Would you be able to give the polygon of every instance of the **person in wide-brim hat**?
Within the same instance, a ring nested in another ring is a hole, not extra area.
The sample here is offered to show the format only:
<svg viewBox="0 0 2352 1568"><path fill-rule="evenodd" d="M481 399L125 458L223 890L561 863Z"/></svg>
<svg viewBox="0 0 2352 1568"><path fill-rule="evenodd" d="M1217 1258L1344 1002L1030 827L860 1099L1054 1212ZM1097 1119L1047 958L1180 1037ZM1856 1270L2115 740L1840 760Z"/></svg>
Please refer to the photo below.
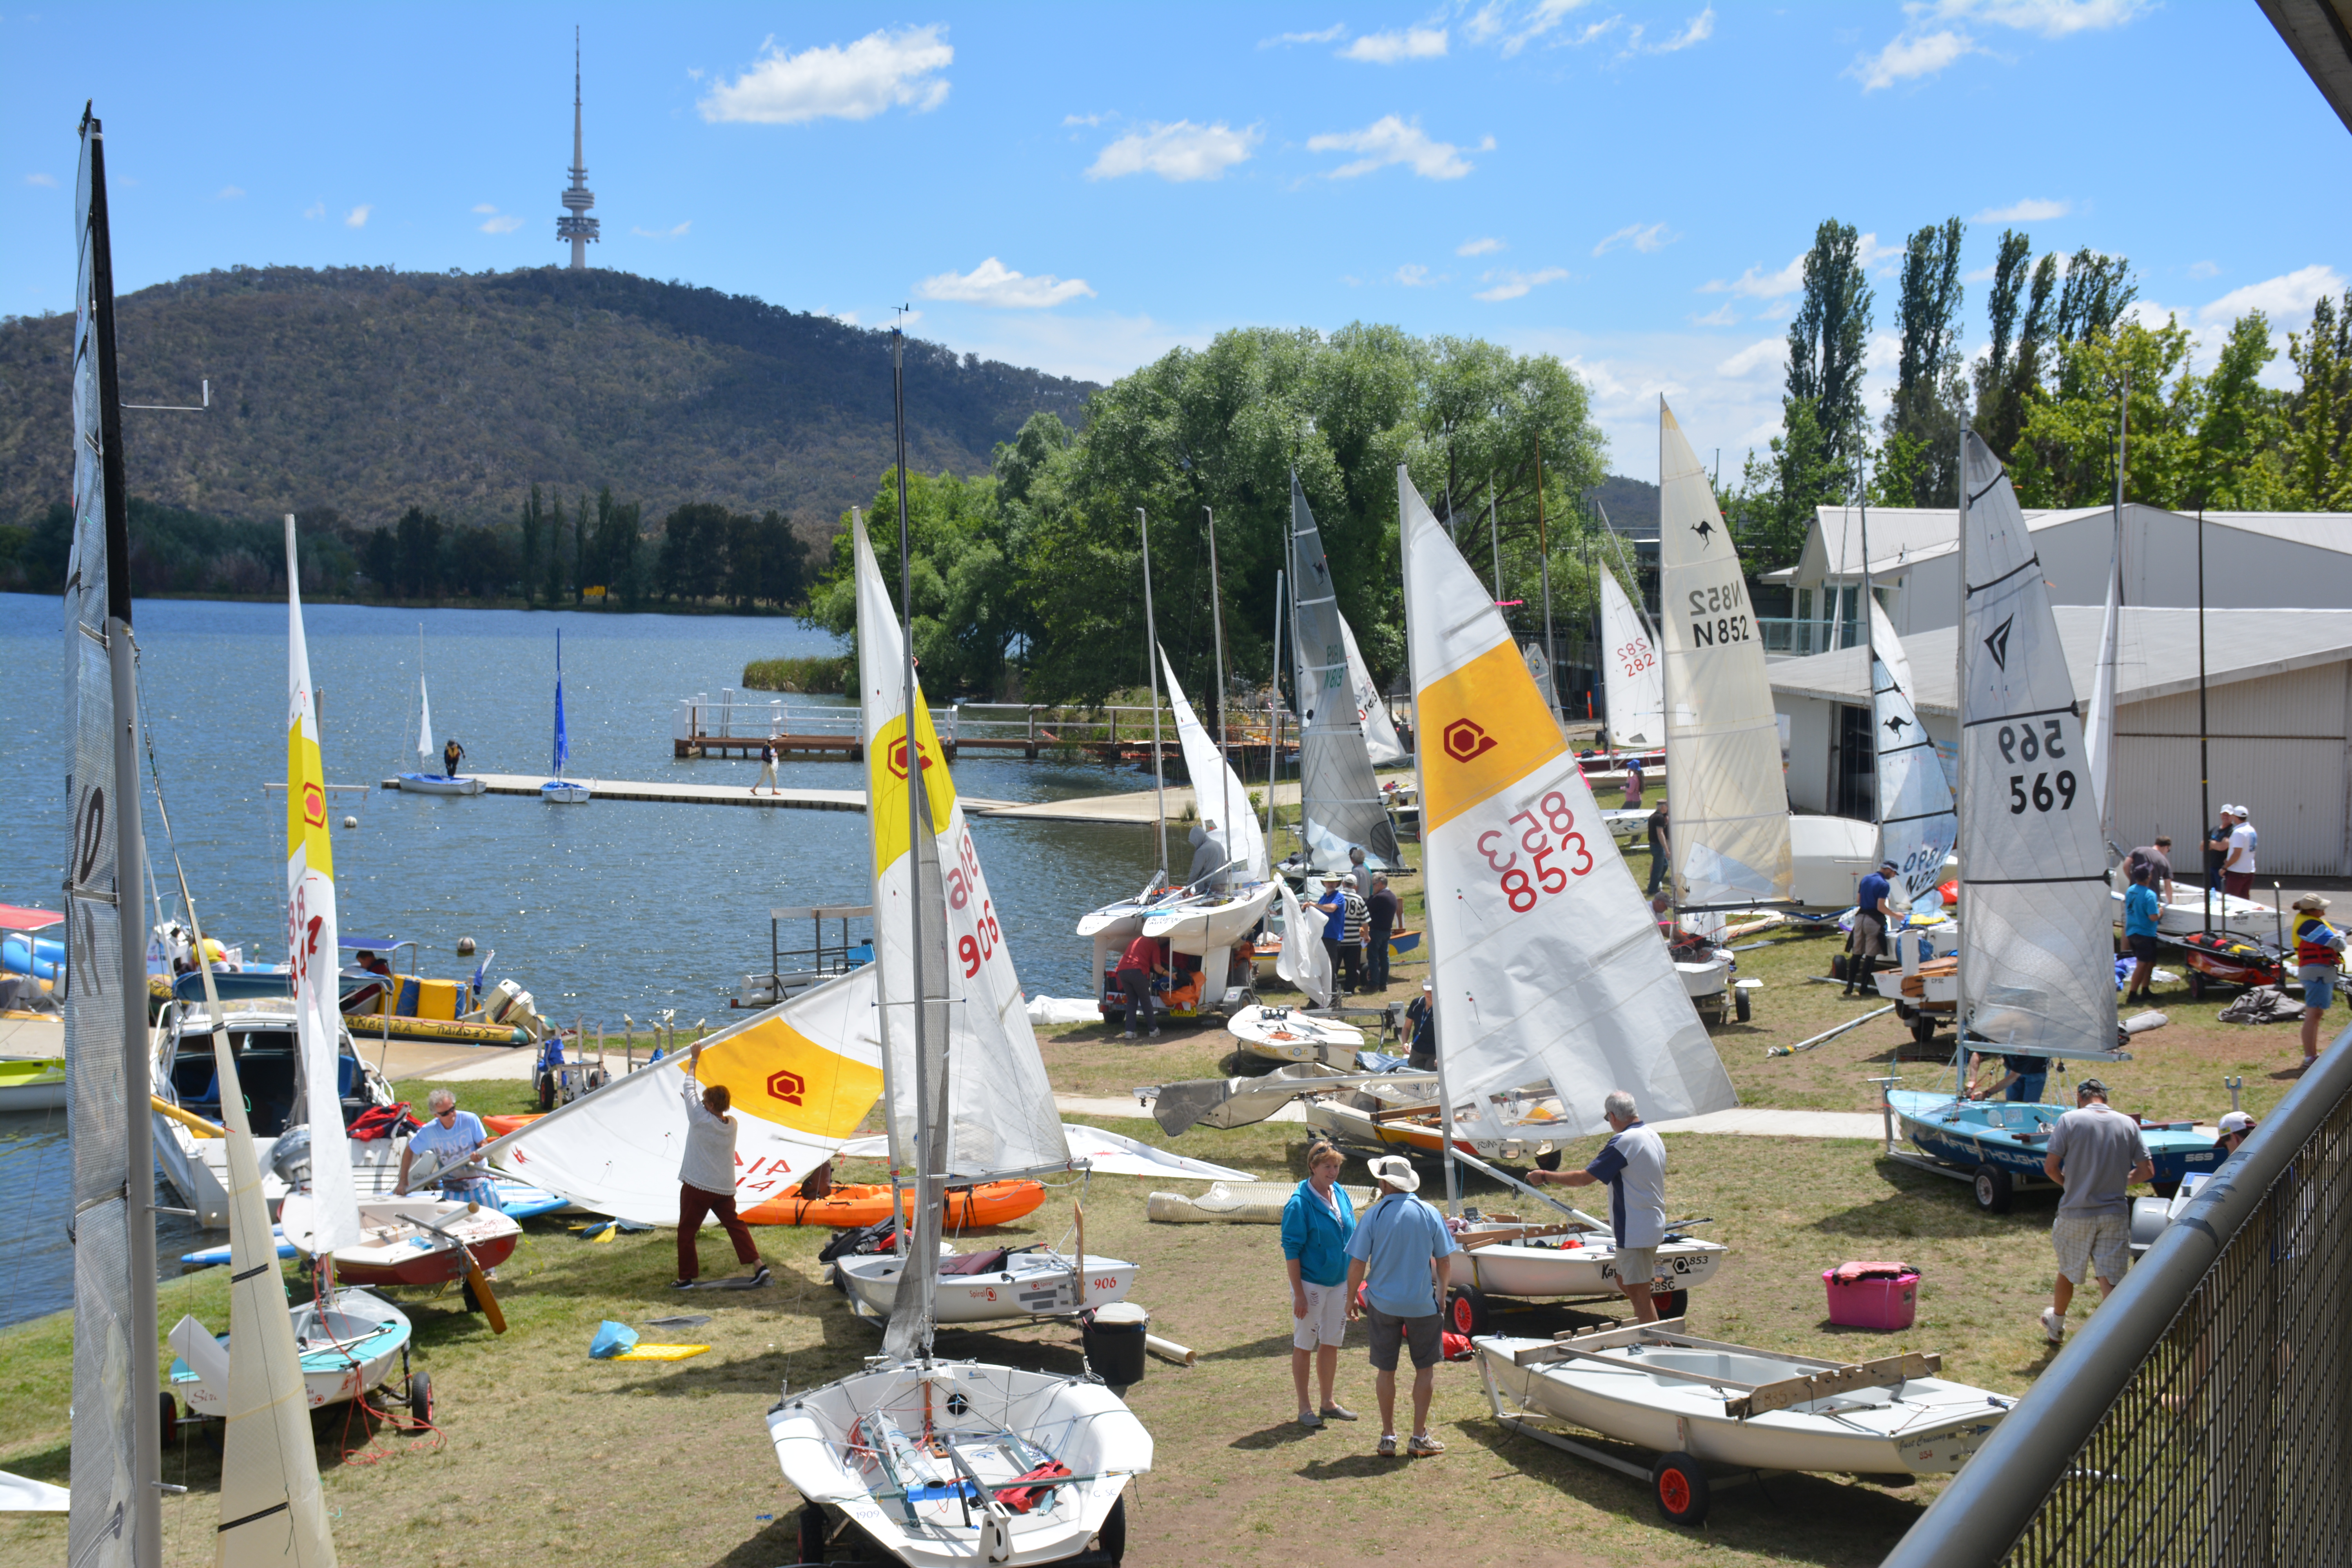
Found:
<svg viewBox="0 0 2352 1568"><path fill-rule="evenodd" d="M1383 1428L1376 1452L1387 1458L1400 1454L1395 1415L1399 1354L1409 1348L1413 1368L1412 1436L1403 1451L1417 1457L1443 1454L1445 1445L1429 1432L1428 1418L1434 1390L1434 1369L1442 1355L1444 1259L1459 1249L1438 1211L1414 1195L1422 1179L1408 1159L1393 1155L1373 1159L1368 1166L1382 1193L1360 1220L1349 1240L1346 1306L1349 1318L1369 1317L1369 1349Z"/></svg>

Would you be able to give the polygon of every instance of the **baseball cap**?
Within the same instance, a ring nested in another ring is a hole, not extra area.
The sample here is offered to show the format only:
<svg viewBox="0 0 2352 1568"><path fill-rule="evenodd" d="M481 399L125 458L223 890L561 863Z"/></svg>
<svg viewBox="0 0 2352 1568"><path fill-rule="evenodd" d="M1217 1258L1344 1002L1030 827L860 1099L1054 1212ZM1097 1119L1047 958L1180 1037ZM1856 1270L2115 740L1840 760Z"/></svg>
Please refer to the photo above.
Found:
<svg viewBox="0 0 2352 1568"><path fill-rule="evenodd" d="M2093 1093L2104 1098L2108 1092L2107 1088L2101 1079L2094 1077L2082 1079L2076 1084L2077 1093Z"/></svg>
<svg viewBox="0 0 2352 1568"><path fill-rule="evenodd" d="M2242 1110L2234 1110L2222 1116L2218 1125L2223 1134L2249 1132L2257 1125L2254 1118Z"/></svg>
<svg viewBox="0 0 2352 1568"><path fill-rule="evenodd" d="M1880 862L1879 870L1893 870L1898 868L1898 863L1890 858Z"/></svg>

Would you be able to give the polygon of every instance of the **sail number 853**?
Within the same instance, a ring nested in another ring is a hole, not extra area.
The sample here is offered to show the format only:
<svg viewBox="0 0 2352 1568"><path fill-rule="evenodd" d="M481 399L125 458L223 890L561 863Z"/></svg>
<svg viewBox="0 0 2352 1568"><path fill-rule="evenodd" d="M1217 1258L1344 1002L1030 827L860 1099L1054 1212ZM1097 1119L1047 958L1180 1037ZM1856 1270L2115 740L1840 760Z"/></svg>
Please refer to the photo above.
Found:
<svg viewBox="0 0 2352 1568"><path fill-rule="evenodd" d="M1596 865L1582 834L1574 829L1574 815L1562 792L1551 791L1542 797L1537 808L1519 812L1507 820L1510 825L1525 824L1518 845L1503 854L1509 835L1503 829L1489 830L1477 840L1476 847L1497 876L1497 882L1513 912L1525 912L1536 907L1541 894L1564 891L1571 878L1582 878ZM1566 865L1549 863L1553 855L1574 856ZM1522 848L1531 856L1529 866L1518 864Z"/></svg>

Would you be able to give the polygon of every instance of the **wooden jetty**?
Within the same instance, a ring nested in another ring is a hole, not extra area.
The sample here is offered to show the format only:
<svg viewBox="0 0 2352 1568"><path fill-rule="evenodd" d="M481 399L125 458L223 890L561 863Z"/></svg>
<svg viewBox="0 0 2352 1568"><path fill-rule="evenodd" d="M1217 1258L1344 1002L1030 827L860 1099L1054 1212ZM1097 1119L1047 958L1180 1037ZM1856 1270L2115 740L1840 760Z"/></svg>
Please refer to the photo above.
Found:
<svg viewBox="0 0 2352 1568"><path fill-rule="evenodd" d="M864 813L866 809L866 795L864 790L795 789L751 794L746 786L578 778L574 781L590 784L592 801L686 804ZM467 775L481 779L487 795L537 797L546 778L539 773L520 775L478 773ZM381 788L397 790L397 778L383 779ZM1012 803L966 801L967 806L1008 805Z"/></svg>
<svg viewBox="0 0 2352 1568"><path fill-rule="evenodd" d="M1017 753L1032 761L1049 756L1081 756L1096 762L1149 763L1152 756L1152 710L1148 707L1117 705L1088 709L1013 703L960 703L932 710L932 721L949 762L966 752ZM814 755L862 762L863 744L855 707L788 701L780 697L763 700L730 689L715 701L706 697L678 700L673 726L673 757L756 758L771 741L786 755ZM1226 731L1234 764L1244 774L1265 763L1270 738L1267 709L1227 709ZM1164 763L1181 766L1172 710L1161 708L1160 752ZM1298 721L1286 711L1280 716L1286 761L1295 754Z"/></svg>

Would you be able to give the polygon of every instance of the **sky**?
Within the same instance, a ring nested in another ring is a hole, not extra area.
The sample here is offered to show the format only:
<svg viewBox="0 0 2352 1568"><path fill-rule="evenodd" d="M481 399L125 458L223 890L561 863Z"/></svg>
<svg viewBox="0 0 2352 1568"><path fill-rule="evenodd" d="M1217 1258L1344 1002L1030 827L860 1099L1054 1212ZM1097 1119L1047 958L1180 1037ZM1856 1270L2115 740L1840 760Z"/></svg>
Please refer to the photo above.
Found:
<svg viewBox="0 0 2352 1568"><path fill-rule="evenodd" d="M69 206L82 101L93 99L107 129L119 291L236 264L499 271L565 260L553 229L570 157L573 26L581 28L588 174L604 231L591 262L882 326L904 305L914 333L985 357L1102 381L1231 328L1386 322L1558 355L1586 376L1614 472L1655 477L1656 398L1665 395L1697 448L1730 468L1778 428L1786 324L1815 226L1832 216L1860 229L1879 294L1869 390L1883 398L1893 382L1895 266L1905 234L1953 215L1967 220L1967 348L1981 349L1989 268L2004 226L2030 233L2036 252L2085 247L2130 258L2149 315L2176 314L2210 345L2242 310L2262 307L2283 333L2352 273L2352 142L2255 5L2206 0L1861 0L1796 5L1488 0L1426 6L1289 2L1243 5L61 5L0 14L0 314L64 310L73 290Z"/></svg>

